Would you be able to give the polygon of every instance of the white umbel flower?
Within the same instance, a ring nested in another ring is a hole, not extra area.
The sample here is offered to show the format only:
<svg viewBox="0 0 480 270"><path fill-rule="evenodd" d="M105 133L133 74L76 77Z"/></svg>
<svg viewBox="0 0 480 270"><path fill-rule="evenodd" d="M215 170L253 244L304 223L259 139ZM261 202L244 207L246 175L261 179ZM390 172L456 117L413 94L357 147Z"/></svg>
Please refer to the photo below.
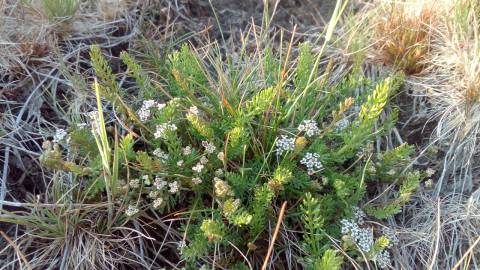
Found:
<svg viewBox="0 0 480 270"><path fill-rule="evenodd" d="M153 207L156 209L160 207L163 202L163 198L159 197L160 198L156 198L153 202Z"/></svg>
<svg viewBox="0 0 480 270"><path fill-rule="evenodd" d="M140 180L137 178L133 179L132 178L129 182L129 186L132 188L137 189L135 188L139 188L140 184Z"/></svg>
<svg viewBox="0 0 480 270"><path fill-rule="evenodd" d="M307 137L311 137L319 134L320 132L319 127L318 129L317 123L313 120L304 120L298 127L298 131L301 132L305 132L305 136Z"/></svg>
<svg viewBox="0 0 480 270"><path fill-rule="evenodd" d="M183 148L182 147L182 152L184 156L187 156L191 154L192 153L192 149L191 146L187 146Z"/></svg>
<svg viewBox="0 0 480 270"><path fill-rule="evenodd" d="M203 171L204 165L199 162L200 163L197 163L193 168L192 166L192 170L198 173L201 173L202 169Z"/></svg>
<svg viewBox="0 0 480 270"><path fill-rule="evenodd" d="M153 198L151 199L157 198L159 194L158 190L152 190L151 192L150 190L148 197Z"/></svg>
<svg viewBox="0 0 480 270"><path fill-rule="evenodd" d="M177 126L176 125L171 123L172 122L168 122L156 126L156 130L154 134L154 136L156 139L160 138L165 139L166 137L166 133L169 131L175 131L177 130Z"/></svg>
<svg viewBox="0 0 480 270"><path fill-rule="evenodd" d="M138 208L134 205L129 205L126 211L125 212L126 215L130 217L138 213L139 212Z"/></svg>
<svg viewBox="0 0 480 270"><path fill-rule="evenodd" d="M279 155L283 154L285 152L289 151L293 151L295 148L295 138L286 136L287 135L281 135L279 139L278 137L277 140L275 144L276 147L275 152Z"/></svg>
<svg viewBox="0 0 480 270"><path fill-rule="evenodd" d="M366 228L360 228L357 223L353 220L345 219L341 219L341 230L342 234L350 236L354 241L362 252L368 253L372 248L374 243L373 233L370 229Z"/></svg>
<svg viewBox="0 0 480 270"><path fill-rule="evenodd" d="M162 190L167 184L167 182L163 179L165 178L159 177L158 176L155 178L154 185L157 189L158 190Z"/></svg>
<svg viewBox="0 0 480 270"><path fill-rule="evenodd" d="M168 184L169 188L169 192L173 194L177 193L179 189L179 186L177 181L173 181L175 182L172 182Z"/></svg>
<svg viewBox="0 0 480 270"><path fill-rule="evenodd" d="M194 185L198 185L202 183L202 179L199 177L194 177L193 179L192 177L192 182Z"/></svg>
<svg viewBox="0 0 480 270"><path fill-rule="evenodd" d="M374 259L379 267L383 269L384 269L391 265L390 254L387 250L382 250L375 255Z"/></svg>
<svg viewBox="0 0 480 270"><path fill-rule="evenodd" d="M169 156L168 154L161 149L160 148L156 148L153 152L153 155L159 158L163 161L164 161L168 160Z"/></svg>
<svg viewBox="0 0 480 270"><path fill-rule="evenodd" d="M149 186L150 184L151 186L151 181L149 175L143 175L142 178L144 184Z"/></svg>
<svg viewBox="0 0 480 270"><path fill-rule="evenodd" d="M166 105L163 103L159 103L153 100L145 100L142 105L140 109L137 112L137 114L140 120L143 122L147 121L150 118L151 114L151 109L155 107L156 108L159 110L162 110Z"/></svg>
<svg viewBox="0 0 480 270"><path fill-rule="evenodd" d="M307 171L309 175L312 175L319 171L323 169L323 166L320 160L320 155L317 153L312 153L308 152L310 153L306 153L304 157L299 162L307 167Z"/></svg>
<svg viewBox="0 0 480 270"><path fill-rule="evenodd" d="M202 146L205 148L205 152L209 154L210 154L214 153L216 149L215 145L212 145L214 144L207 142L209 141L202 141Z"/></svg>
<svg viewBox="0 0 480 270"><path fill-rule="evenodd" d="M208 158L204 156L201 157L199 162L204 165L206 165L208 162Z"/></svg>

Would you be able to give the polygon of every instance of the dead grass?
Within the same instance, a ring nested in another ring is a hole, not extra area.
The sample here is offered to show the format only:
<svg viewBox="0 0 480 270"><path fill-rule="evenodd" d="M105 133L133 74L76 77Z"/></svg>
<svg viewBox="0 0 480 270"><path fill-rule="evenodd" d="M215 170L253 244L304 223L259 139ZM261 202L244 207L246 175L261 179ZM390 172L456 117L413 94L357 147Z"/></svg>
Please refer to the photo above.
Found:
<svg viewBox="0 0 480 270"><path fill-rule="evenodd" d="M376 14L374 19L374 38L375 42L374 47L376 57L385 64L390 65L399 70L403 71L407 74L416 74L422 71L424 67L424 62L430 48L431 25L433 18L433 14L430 7L423 5L417 10L411 8L411 3L397 2L387 2L380 12L380 14Z"/></svg>

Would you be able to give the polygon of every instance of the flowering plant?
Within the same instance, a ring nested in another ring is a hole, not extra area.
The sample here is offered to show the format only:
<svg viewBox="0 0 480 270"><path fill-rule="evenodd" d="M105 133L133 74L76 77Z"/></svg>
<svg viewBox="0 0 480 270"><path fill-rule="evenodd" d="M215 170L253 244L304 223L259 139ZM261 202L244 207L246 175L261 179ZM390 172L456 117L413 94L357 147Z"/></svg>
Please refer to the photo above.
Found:
<svg viewBox="0 0 480 270"><path fill-rule="evenodd" d="M330 236L343 239L344 249L358 257L359 263L377 262L380 267L387 266L389 240L383 237L373 241L373 228L361 228L356 222L366 217L359 208L366 196L374 195L380 181L395 182L400 186L399 192L386 192L381 203L371 202L363 207L371 216L382 218L394 215L415 189L422 175L408 167L411 148L405 144L387 151L380 143L374 152L373 140L388 133L396 118L395 110L388 118L383 115L386 104L401 82L401 75L376 82L368 81L356 68L335 83L327 79L316 79L318 68L311 47L304 43L300 47L296 67L289 71L269 47L264 57L253 60L249 58L221 62L222 56L195 54L187 45L157 61L156 74L151 77L137 61L127 53L120 55L131 77L136 83L138 100L125 99L127 93L122 88L97 47L92 48L90 59L100 82L94 84L99 110L89 114L86 120L90 124L71 127L68 133L45 147L43 163L57 170L69 171L83 177L78 188L89 200L109 202L109 219L125 222L154 219L175 212L181 219L174 225L182 237L176 255L179 262L193 269L213 260L211 254L224 258L218 262L225 267L255 267L263 262L272 224L283 221L285 228L295 228L303 239L301 248L296 250L302 264L309 269L338 269L342 263L342 256L334 250ZM276 221L278 201L288 205L283 220ZM75 157L65 162L59 146L70 148ZM322 71L324 77L333 76L330 68ZM252 70L244 61L254 61ZM116 122L105 121L111 116L115 116Z"/></svg>

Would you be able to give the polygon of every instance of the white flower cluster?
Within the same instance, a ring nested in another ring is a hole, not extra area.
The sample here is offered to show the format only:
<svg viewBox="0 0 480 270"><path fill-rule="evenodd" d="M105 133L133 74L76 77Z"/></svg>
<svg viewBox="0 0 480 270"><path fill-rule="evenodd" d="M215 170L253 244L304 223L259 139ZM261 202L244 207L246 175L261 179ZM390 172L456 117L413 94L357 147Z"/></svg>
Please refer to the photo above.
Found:
<svg viewBox="0 0 480 270"><path fill-rule="evenodd" d="M343 118L341 119L335 123L335 130L338 131L342 131L346 129L350 123L349 119L347 118Z"/></svg>
<svg viewBox="0 0 480 270"><path fill-rule="evenodd" d="M313 120L304 120L298 127L298 131L301 132L305 132L305 136L307 137L311 137L319 134L320 132L319 127L318 129L317 123Z"/></svg>
<svg viewBox="0 0 480 270"><path fill-rule="evenodd" d="M204 165L206 165L208 162L208 158L205 156L203 156L201 157L199 162Z"/></svg>
<svg viewBox="0 0 480 270"><path fill-rule="evenodd" d="M383 227L382 229L382 233L389 241L388 248L390 248L399 243L399 239L398 238L395 231L392 229L388 227Z"/></svg>
<svg viewBox="0 0 480 270"><path fill-rule="evenodd" d="M212 145L214 144L207 142L209 141L202 141L202 146L205 148L205 152L209 154L210 154L214 153L216 149L215 145Z"/></svg>
<svg viewBox="0 0 480 270"><path fill-rule="evenodd" d="M156 148L153 152L153 155L159 158L164 161L167 161L169 157L169 155L161 149L160 148Z"/></svg>
<svg viewBox="0 0 480 270"><path fill-rule="evenodd" d="M363 225L364 223L364 219L366 216L366 215L363 210L359 207L355 206L354 208L353 206L353 211L354 217L357 222L359 225Z"/></svg>
<svg viewBox="0 0 480 270"><path fill-rule="evenodd" d="M90 121L91 129L92 127L92 132L95 136L95 134L100 134L100 126L98 120L98 114L99 114L98 110L93 110L95 111L91 111L86 114Z"/></svg>
<svg viewBox="0 0 480 270"><path fill-rule="evenodd" d="M192 170L198 173L201 173L202 169L203 171L204 165L199 162L200 163L197 163L193 168L192 166Z"/></svg>
<svg viewBox="0 0 480 270"><path fill-rule="evenodd" d="M295 149L295 138L293 137L289 137L285 135L281 135L281 136L279 139L278 137L275 145L276 147L275 153L276 151L277 155L280 155L287 151L291 151Z"/></svg>
<svg viewBox="0 0 480 270"><path fill-rule="evenodd" d="M138 208L134 205L129 205L126 211L125 212L126 215L130 217L138 213L139 212Z"/></svg>
<svg viewBox="0 0 480 270"><path fill-rule="evenodd" d="M366 253L372 249L374 242L373 234L372 230L367 228L363 228L359 227L357 223L353 220L349 219L341 219L341 226L342 224L341 230L342 234L351 236L353 240L361 250Z"/></svg>
<svg viewBox="0 0 480 270"><path fill-rule="evenodd" d="M57 143L64 139L67 134L67 132L63 129L56 129L55 135L53 137L53 142L56 143Z"/></svg>
<svg viewBox="0 0 480 270"><path fill-rule="evenodd" d="M179 189L179 185L177 181L173 181L175 182L172 182L168 184L169 188L169 192L173 194L177 193Z"/></svg>
<svg viewBox="0 0 480 270"><path fill-rule="evenodd" d="M312 175L319 171L323 169L323 166L320 160L320 155L317 153L311 153L309 152L305 154L305 156L299 162L307 167L307 171L309 175Z"/></svg>
<svg viewBox="0 0 480 270"><path fill-rule="evenodd" d="M144 184L148 186L151 185L150 177L147 175L143 175L142 178Z"/></svg>
<svg viewBox="0 0 480 270"><path fill-rule="evenodd" d="M182 149L182 154L185 156L187 156L191 154L192 153L192 149L191 146L187 146L183 148Z"/></svg>
<svg viewBox="0 0 480 270"><path fill-rule="evenodd" d="M171 131L175 131L177 130L177 126L176 125L171 123L172 122L168 122L156 126L156 130L154 134L154 136L156 139L161 138L165 139L166 135L166 132Z"/></svg>
<svg viewBox="0 0 480 270"><path fill-rule="evenodd" d="M165 178L159 177L158 176L155 178L154 185L155 186L157 190L162 190L167 184L167 182L163 179Z"/></svg>
<svg viewBox="0 0 480 270"><path fill-rule="evenodd" d="M202 179L199 177L194 177L192 178L192 182L194 185L198 185L202 183Z"/></svg>
<svg viewBox="0 0 480 270"><path fill-rule="evenodd" d="M148 120L150 118L151 114L151 108L155 107L159 110L163 109L166 105L163 103L159 103L153 100L145 100L142 105L142 106L137 112L137 114L142 122L144 122Z"/></svg>
<svg viewBox="0 0 480 270"><path fill-rule="evenodd" d="M383 250L374 255L376 256L374 258L374 259L379 267L383 269L388 267L391 263L390 258L390 254L387 250Z"/></svg>
<svg viewBox="0 0 480 270"><path fill-rule="evenodd" d="M156 198L153 202L153 207L156 209L160 207L163 202L163 198L159 197L160 198Z"/></svg>
<svg viewBox="0 0 480 270"><path fill-rule="evenodd" d="M133 179L132 178L129 182L129 186L132 188L137 189L135 188L139 188L140 184L140 180L137 178Z"/></svg>

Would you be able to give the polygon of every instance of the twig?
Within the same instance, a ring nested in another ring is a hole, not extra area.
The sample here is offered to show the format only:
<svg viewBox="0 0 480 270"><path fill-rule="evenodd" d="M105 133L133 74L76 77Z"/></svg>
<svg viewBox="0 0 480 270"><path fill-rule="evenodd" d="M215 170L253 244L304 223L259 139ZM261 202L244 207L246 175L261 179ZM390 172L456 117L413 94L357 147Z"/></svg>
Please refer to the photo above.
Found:
<svg viewBox="0 0 480 270"><path fill-rule="evenodd" d="M277 221L277 222L273 236L268 249L267 254L264 261L263 265L261 269L264 270L267 268L271 254L273 250L274 245L279 231L280 230L280 226L282 222L286 207L287 203L286 201L282 204L281 208Z"/></svg>

